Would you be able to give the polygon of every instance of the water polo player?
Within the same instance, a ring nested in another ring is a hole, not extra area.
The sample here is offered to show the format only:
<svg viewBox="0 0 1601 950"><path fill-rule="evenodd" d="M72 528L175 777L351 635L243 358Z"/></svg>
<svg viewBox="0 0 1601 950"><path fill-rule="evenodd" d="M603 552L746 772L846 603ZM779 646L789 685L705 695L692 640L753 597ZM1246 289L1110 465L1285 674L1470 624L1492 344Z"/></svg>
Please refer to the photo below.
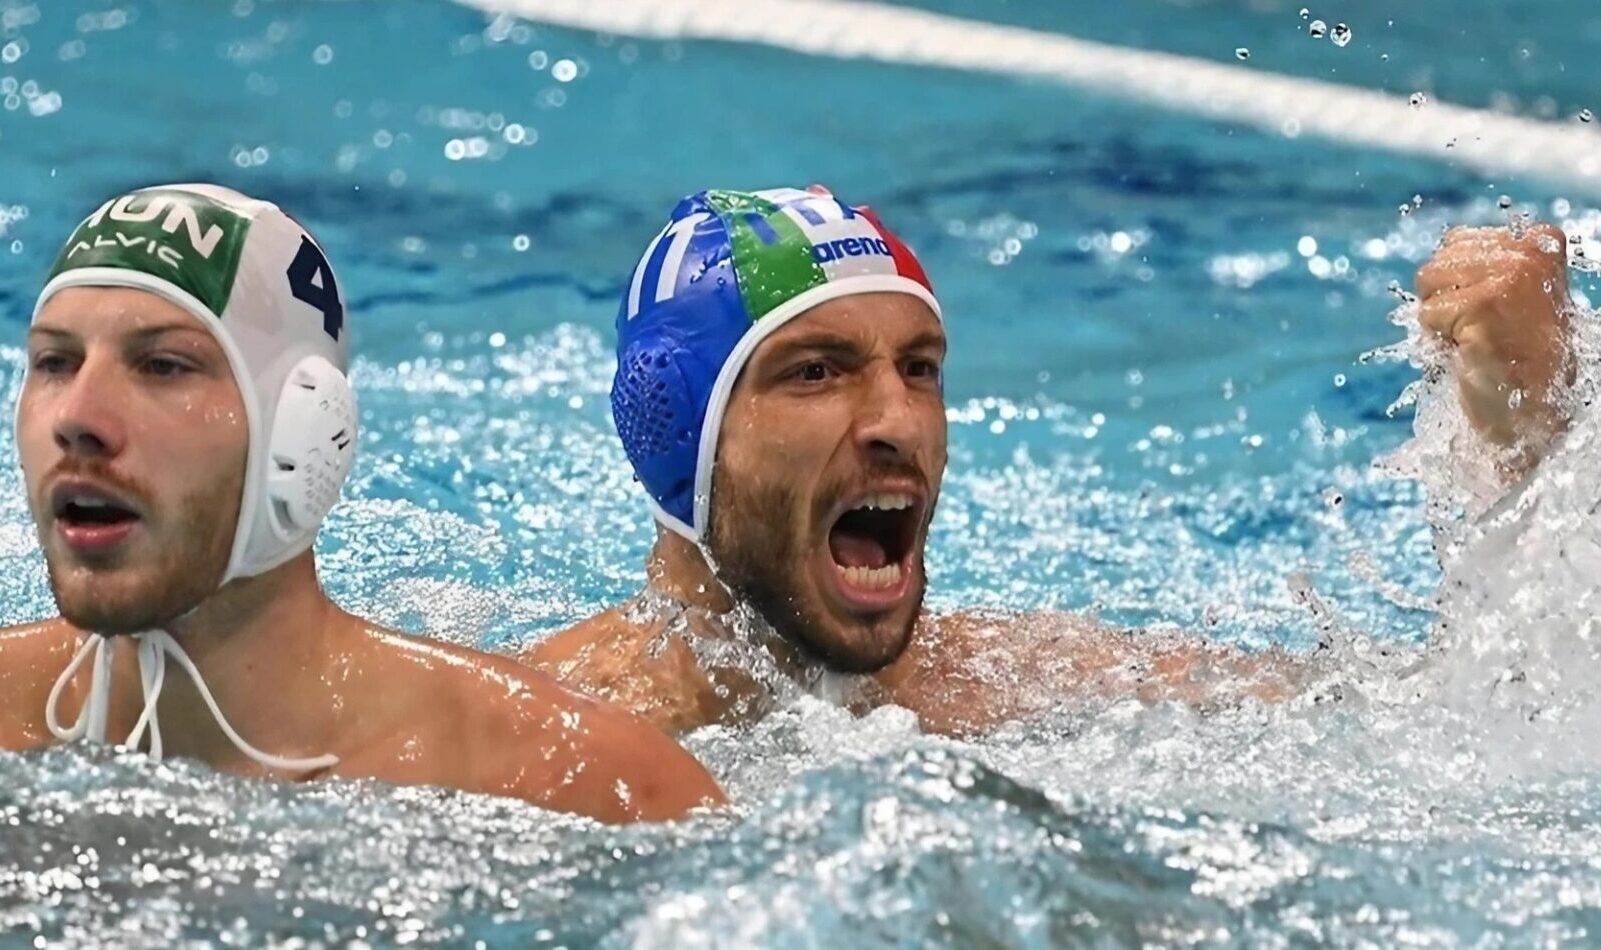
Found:
<svg viewBox="0 0 1601 950"><path fill-rule="evenodd" d="M758 192L705 191L683 200L634 270L618 315L618 367L611 400L619 433L659 526L643 596L536 645L524 658L565 681L641 712L665 728L680 730L750 715L768 692L741 652L715 648L718 643L758 644L761 660L789 678L815 682L824 672L855 673L859 703L893 702L917 713L927 729L958 732L1022 714L1065 689L1130 676L1130 687L1152 696L1210 693L1214 672L1262 674L1269 663L1195 640L1134 638L1076 616L969 612L938 616L924 612L924 547L946 466L946 418L941 374L947 343L941 307L916 256L871 212L818 192L783 189Z"/></svg>
<svg viewBox="0 0 1601 950"><path fill-rule="evenodd" d="M176 185L135 191L107 202L72 233L38 299L28 339L28 366L15 420L19 457L60 617L0 632L0 748L23 749L81 737L146 747L154 758L181 754L231 772L303 778L331 775L458 787L614 820L667 818L722 797L707 773L671 740L622 712L580 697L513 662L379 628L334 606L319 585L311 546L351 467L357 441L355 402L346 375L349 329L343 296L321 247L301 226L272 204L210 185Z"/></svg>

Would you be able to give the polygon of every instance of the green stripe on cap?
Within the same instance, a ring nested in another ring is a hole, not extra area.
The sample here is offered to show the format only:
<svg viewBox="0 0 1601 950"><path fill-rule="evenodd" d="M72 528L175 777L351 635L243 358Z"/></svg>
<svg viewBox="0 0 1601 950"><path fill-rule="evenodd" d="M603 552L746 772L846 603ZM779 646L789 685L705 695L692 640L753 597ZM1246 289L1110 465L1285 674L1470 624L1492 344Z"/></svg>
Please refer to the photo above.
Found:
<svg viewBox="0 0 1601 950"><path fill-rule="evenodd" d="M785 302L814 287L827 283L827 275L813 257L812 243L796 223L776 203L748 193L728 191L708 191L707 200L723 220L729 234L736 278L745 308L754 322Z"/></svg>
<svg viewBox="0 0 1601 950"><path fill-rule="evenodd" d="M219 319L227 308L250 225L250 218L216 200L188 191L169 189L149 189L116 198L80 224L59 255L49 275L51 280L62 273L85 267L110 267L140 271L167 281L197 298Z"/></svg>

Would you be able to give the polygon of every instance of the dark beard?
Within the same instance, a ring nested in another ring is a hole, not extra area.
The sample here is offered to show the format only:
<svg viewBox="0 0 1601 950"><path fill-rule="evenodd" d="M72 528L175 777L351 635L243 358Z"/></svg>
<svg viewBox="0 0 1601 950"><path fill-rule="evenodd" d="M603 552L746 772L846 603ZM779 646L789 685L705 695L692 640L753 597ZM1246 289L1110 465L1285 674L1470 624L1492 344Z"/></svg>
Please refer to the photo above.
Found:
<svg viewBox="0 0 1601 950"><path fill-rule="evenodd" d="M800 582L809 555L796 529L794 514L799 508L798 492L786 485L747 487L725 478L714 490L708 546L715 561L711 568L734 596L754 609L780 636L834 672L873 673L893 662L905 648L920 613L924 588L919 587L917 604L897 639L898 645L886 655L868 655L832 648L822 633L837 625L818 605L807 605Z"/></svg>

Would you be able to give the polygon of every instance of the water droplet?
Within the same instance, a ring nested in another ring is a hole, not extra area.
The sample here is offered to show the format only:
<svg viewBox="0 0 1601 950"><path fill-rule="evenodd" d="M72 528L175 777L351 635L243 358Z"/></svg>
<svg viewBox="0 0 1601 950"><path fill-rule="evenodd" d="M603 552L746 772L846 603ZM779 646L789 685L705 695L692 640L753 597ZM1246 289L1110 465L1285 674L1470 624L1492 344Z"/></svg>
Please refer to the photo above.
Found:
<svg viewBox="0 0 1601 950"><path fill-rule="evenodd" d="M1299 15L1302 20L1307 20L1310 16L1310 10L1304 7L1299 10Z"/></svg>
<svg viewBox="0 0 1601 950"><path fill-rule="evenodd" d="M1315 39L1321 39L1327 34L1327 25L1322 19L1312 20L1309 26L1309 35Z"/></svg>
<svg viewBox="0 0 1601 950"><path fill-rule="evenodd" d="M1509 395L1507 401L1508 407L1515 410L1520 407L1524 397L1523 390L1519 389L1513 389Z"/></svg>
<svg viewBox="0 0 1601 950"><path fill-rule="evenodd" d="M1344 501L1343 494L1335 488L1327 488L1323 493L1323 503L1331 510L1336 510L1342 506Z"/></svg>
<svg viewBox="0 0 1601 950"><path fill-rule="evenodd" d="M1351 42L1352 36L1352 32L1346 23L1338 23L1333 29L1330 38L1335 45L1343 48Z"/></svg>
<svg viewBox="0 0 1601 950"><path fill-rule="evenodd" d="M1250 50L1244 47L1240 47L1235 49L1234 53L1236 58L1243 61L1249 59L1250 55Z"/></svg>
<svg viewBox="0 0 1601 950"><path fill-rule="evenodd" d="M517 234L513 240L513 245L514 249L520 252L528 250L531 245L530 238L525 234Z"/></svg>
<svg viewBox="0 0 1601 950"><path fill-rule="evenodd" d="M1410 105L1414 108L1420 108L1428 103L1428 96L1424 93L1420 91L1412 94L1409 99Z"/></svg>
<svg viewBox="0 0 1601 950"><path fill-rule="evenodd" d="M1340 374L1336 374L1333 378L1334 385L1337 387L1344 387L1347 381L1347 377L1342 373Z"/></svg>
<svg viewBox="0 0 1601 950"><path fill-rule="evenodd" d="M1403 216L1407 216L1413 211L1413 206L1409 203L1402 202L1398 207L1399 214Z"/></svg>
<svg viewBox="0 0 1601 950"><path fill-rule="evenodd" d="M1423 197L1419 194L1415 194L1412 198L1412 203L1414 207L1420 207L1423 203Z"/></svg>
<svg viewBox="0 0 1601 950"><path fill-rule="evenodd" d="M1507 210L1511 208L1514 200L1508 195L1501 195L1497 201L1497 206L1502 210Z"/></svg>
<svg viewBox="0 0 1601 950"><path fill-rule="evenodd" d="M1590 109L1583 109L1578 114L1578 119L1584 123L1589 123L1593 121L1594 115Z"/></svg>

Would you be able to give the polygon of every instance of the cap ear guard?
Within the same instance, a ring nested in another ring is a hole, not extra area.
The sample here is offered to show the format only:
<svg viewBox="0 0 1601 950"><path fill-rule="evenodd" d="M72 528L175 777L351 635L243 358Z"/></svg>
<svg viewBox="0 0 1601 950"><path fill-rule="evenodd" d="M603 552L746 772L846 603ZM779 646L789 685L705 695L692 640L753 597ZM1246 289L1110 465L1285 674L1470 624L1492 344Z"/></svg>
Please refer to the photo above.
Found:
<svg viewBox="0 0 1601 950"><path fill-rule="evenodd" d="M692 534L694 480L692 474L699 443L698 407L673 346L665 339L648 340L629 348L621 355L611 394L612 414L626 453L648 490L649 498L656 515L681 533Z"/></svg>
<svg viewBox="0 0 1601 950"><path fill-rule="evenodd" d="M269 505L269 524L280 541L296 550L310 544L321 523L334 506L354 462L357 425L355 394L345 375L321 355L303 357L289 373L280 396L267 449L265 488Z"/></svg>

